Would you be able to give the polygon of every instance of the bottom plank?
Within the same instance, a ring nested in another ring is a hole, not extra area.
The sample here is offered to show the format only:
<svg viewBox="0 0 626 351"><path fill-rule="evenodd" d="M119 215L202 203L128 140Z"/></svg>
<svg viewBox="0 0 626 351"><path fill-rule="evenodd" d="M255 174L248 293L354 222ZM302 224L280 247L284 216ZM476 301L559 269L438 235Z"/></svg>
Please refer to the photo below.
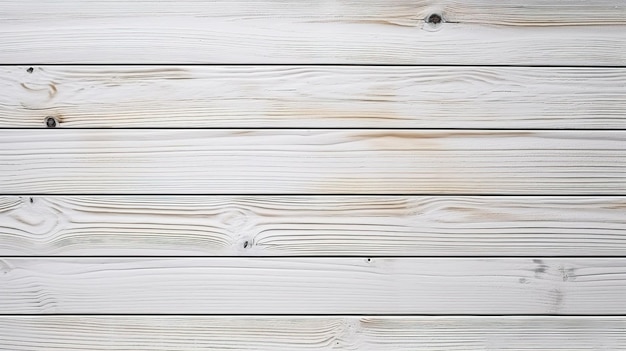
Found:
<svg viewBox="0 0 626 351"><path fill-rule="evenodd" d="M372 350L380 351L423 350L620 350L626 349L626 318L622 317L374 317L333 317L272 317L136 316L66 316L8 317L0 317L0 349L15 351L56 350L129 350L139 351L178 350Z"/></svg>

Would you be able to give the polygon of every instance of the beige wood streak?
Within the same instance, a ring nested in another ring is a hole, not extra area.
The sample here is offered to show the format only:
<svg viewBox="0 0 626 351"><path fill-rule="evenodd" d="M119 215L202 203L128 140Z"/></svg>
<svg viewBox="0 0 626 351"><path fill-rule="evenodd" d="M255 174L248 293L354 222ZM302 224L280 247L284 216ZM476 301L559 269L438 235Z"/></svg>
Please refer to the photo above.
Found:
<svg viewBox="0 0 626 351"><path fill-rule="evenodd" d="M30 130L6 130L0 130L0 193L8 194L330 194L453 194L624 195L626 190L626 131L475 131L326 130L105 130L38 129Z"/></svg>
<svg viewBox="0 0 626 351"><path fill-rule="evenodd" d="M312 1L243 0L199 1L129 1L123 2L71 0L67 1L5 0L2 5L0 64L40 63L280 63L485 64L594 65L623 65L626 61L626 38L623 34L626 22L626 7L622 0L580 1L572 0L553 2L530 0L513 2L473 1L346 0ZM424 21L433 13L440 14L445 20L436 26Z"/></svg>
<svg viewBox="0 0 626 351"><path fill-rule="evenodd" d="M523 197L441 196L437 197L407 196L156 196L0 196L0 255L134 255L299 256L347 255L392 256L444 256L448 255L503 256L567 256L622 255L626 250L626 197Z"/></svg>
<svg viewBox="0 0 626 351"><path fill-rule="evenodd" d="M56 118L60 127L301 127L440 128L590 128L609 129L626 127L626 68L455 67L322 66L6 66L0 69L0 127L44 127L47 115Z"/></svg>
<svg viewBox="0 0 626 351"><path fill-rule="evenodd" d="M0 261L0 313L98 313L291 314L588 314L618 315L626 313L626 258L548 258L393 258L239 258L71 258L59 259L13 258Z"/></svg>
<svg viewBox="0 0 626 351"><path fill-rule="evenodd" d="M288 351L299 350L440 351L460 350L469 351L504 350L514 351L543 350L577 351L582 350L618 350L626 348L626 320L622 317L368 317L276 317L126 316L65 316L7 317L0 317L0 349L15 351L35 351L57 349L82 351L108 350L162 351L207 349L224 350L281 350Z"/></svg>

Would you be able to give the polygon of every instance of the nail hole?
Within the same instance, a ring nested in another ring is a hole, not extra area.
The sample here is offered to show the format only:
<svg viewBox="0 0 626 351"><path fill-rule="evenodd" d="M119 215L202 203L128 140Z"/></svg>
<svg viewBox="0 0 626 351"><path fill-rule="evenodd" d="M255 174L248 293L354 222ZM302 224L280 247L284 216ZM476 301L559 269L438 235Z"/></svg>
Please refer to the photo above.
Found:
<svg viewBox="0 0 626 351"><path fill-rule="evenodd" d="M33 73L34 69L33 67L29 67L27 70L28 73Z"/></svg>
<svg viewBox="0 0 626 351"><path fill-rule="evenodd" d="M48 128L52 128L56 127L57 123L56 119L54 117L48 116L45 121L46 125Z"/></svg>
<svg viewBox="0 0 626 351"><path fill-rule="evenodd" d="M35 200L31 197L28 199L30 199L30 203L33 203L34 201Z"/></svg>
<svg viewBox="0 0 626 351"><path fill-rule="evenodd" d="M443 20L441 16L437 14L432 14L427 18L427 22L433 24L437 25L438 24L442 22Z"/></svg>
<svg viewBox="0 0 626 351"><path fill-rule="evenodd" d="M245 241L243 247L246 248L249 246L249 242L247 241Z"/></svg>
<svg viewBox="0 0 626 351"><path fill-rule="evenodd" d="M367 261L368 263L371 262L371 258L367 258Z"/></svg>

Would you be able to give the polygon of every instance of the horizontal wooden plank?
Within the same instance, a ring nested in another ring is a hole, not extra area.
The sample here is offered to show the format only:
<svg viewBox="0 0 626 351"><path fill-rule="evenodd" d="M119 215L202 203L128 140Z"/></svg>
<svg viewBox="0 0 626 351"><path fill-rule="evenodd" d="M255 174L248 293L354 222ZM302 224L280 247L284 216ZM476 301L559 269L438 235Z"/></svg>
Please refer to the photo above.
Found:
<svg viewBox="0 0 626 351"><path fill-rule="evenodd" d="M381 256L508 256L566 256L623 255L626 250L626 197L495 197L339 196L23 196L2 196L0 200L0 255L126 255L299 256L350 255Z"/></svg>
<svg viewBox="0 0 626 351"><path fill-rule="evenodd" d="M323 66L3 66L0 70L0 127L45 127L45 118L52 115L61 127L267 127L448 128L586 128L609 129L626 127L626 68L459 67Z"/></svg>
<svg viewBox="0 0 626 351"><path fill-rule="evenodd" d="M593 65L623 65L626 61L626 38L623 34L626 23L626 7L623 0L576 1L572 0L553 2L530 0L511 2L440 0L368 0L364 1L332 0L323 2L266 0L174 1L129 1L112 3L104 0L33 1L4 0L0 30L3 49L0 53L0 63L9 64L37 63L299 63L422 64L486 64ZM438 14L442 22L436 24L428 20L432 14Z"/></svg>
<svg viewBox="0 0 626 351"><path fill-rule="evenodd" d="M13 351L62 350L133 350L158 351L207 349L214 350L302 350L441 351L460 350L467 351L512 350L526 351L533 350L620 350L626 348L626 319L622 317L360 317L271 317L129 316L16 316L0 318L0 348Z"/></svg>
<svg viewBox="0 0 626 351"><path fill-rule="evenodd" d="M5 194L309 194L519 194L586 195L593 194L626 195L626 131L520 131L302 130L111 130L32 129L28 130L0 130L0 193Z"/></svg>
<svg viewBox="0 0 626 351"><path fill-rule="evenodd" d="M589 314L626 314L626 258L559 259L493 258L270 258L239 258L139 258L5 259L0 262L0 313L26 314L33 313L98 313L289 314Z"/></svg>

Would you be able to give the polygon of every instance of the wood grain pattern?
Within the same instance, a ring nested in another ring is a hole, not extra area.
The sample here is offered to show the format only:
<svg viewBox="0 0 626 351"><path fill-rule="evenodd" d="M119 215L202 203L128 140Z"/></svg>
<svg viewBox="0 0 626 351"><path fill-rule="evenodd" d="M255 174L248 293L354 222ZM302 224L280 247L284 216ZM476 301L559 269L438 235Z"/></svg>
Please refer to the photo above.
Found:
<svg viewBox="0 0 626 351"><path fill-rule="evenodd" d="M38 129L34 130L0 130L0 194L302 194L517 194L588 195L593 194L626 195L626 131L487 131L301 130L105 130Z"/></svg>
<svg viewBox="0 0 626 351"><path fill-rule="evenodd" d="M46 116L54 116L62 127L280 127L433 128L588 128L609 129L626 127L626 68L455 67L317 66L6 66L0 69L0 127L44 127Z"/></svg>
<svg viewBox="0 0 626 351"><path fill-rule="evenodd" d="M265 0L261 1L238 0L204 1L131 1L111 3L105 0L34 1L3 0L0 39L4 47L0 54L0 63L9 64L39 63L245 63L452 64L622 65L626 62L626 38L623 34L626 22L626 7L623 0L576 1L572 0L553 2L530 0L511 2L440 0L369 0L365 1L331 0L322 2ZM432 13L442 14L444 21L436 26L425 21Z"/></svg>
<svg viewBox="0 0 626 351"><path fill-rule="evenodd" d="M626 250L626 197L474 197L336 196L23 196L2 196L0 200L0 255L131 255L296 256L353 255L378 256L444 256L449 255L470 256L531 256L535 255L566 256L622 255Z"/></svg>
<svg viewBox="0 0 626 351"><path fill-rule="evenodd" d="M626 320L622 317L543 317L339 317L211 317L189 316L184 317L164 316L155 317L127 316L22 316L18 317L0 317L0 349L14 351L48 351L54 349L83 351L104 350L167 351L176 350L325 350L400 351L483 351L492 350L545 351L620 350L626 348Z"/></svg>
<svg viewBox="0 0 626 351"><path fill-rule="evenodd" d="M626 258L587 259L457 258L240 258L191 258L145 259L111 258L35 259L7 259L0 261L0 313L104 313L241 314L542 314L596 314L617 315L626 313Z"/></svg>

